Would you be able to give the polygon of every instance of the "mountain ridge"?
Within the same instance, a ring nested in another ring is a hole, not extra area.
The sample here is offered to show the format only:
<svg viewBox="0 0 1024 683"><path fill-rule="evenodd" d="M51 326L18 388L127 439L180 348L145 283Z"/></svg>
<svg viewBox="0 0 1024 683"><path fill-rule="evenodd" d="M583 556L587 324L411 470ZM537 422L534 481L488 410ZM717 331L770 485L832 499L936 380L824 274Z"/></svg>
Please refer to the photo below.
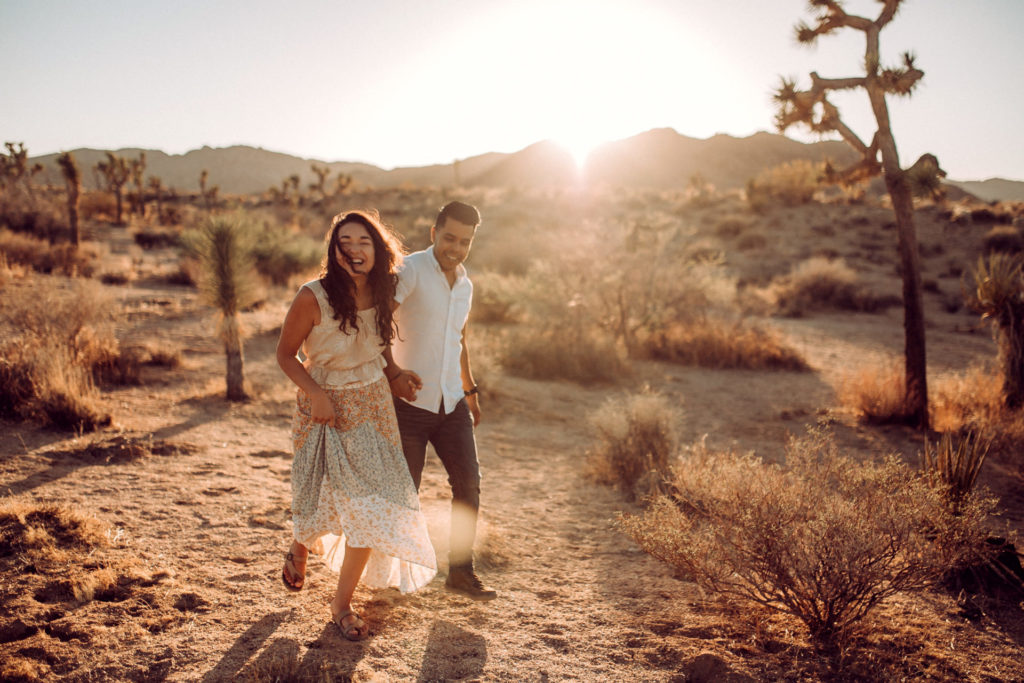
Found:
<svg viewBox="0 0 1024 683"><path fill-rule="evenodd" d="M360 184L383 188L410 185L444 186L539 187L573 186L584 183L614 187L683 188L696 173L721 190L741 187L766 168L798 159L817 161L829 159L841 166L854 160L855 152L843 141L803 143L781 135L761 131L742 138L720 133L703 139L685 136L670 128L656 128L633 136L597 145L580 170L568 150L551 141L540 141L513 153L489 152L444 164L386 169L368 163L305 158L252 146L203 147L180 154L168 154L160 150L133 147L110 150L121 157L137 158L140 152L146 152L146 177L159 176L165 186L185 193L198 191L201 170L208 170L208 184L230 194L253 194L280 186L289 176L298 175L303 189L316 180L311 164L329 167L328 183L341 172ZM986 200L1024 200L1024 182L994 178L981 181L947 181L952 185ZM94 165L106 156L107 150L83 148L71 150L78 161L86 188L97 189L101 182ZM59 185L61 176L56 164L57 153L32 157L30 161L44 165L43 181Z"/></svg>

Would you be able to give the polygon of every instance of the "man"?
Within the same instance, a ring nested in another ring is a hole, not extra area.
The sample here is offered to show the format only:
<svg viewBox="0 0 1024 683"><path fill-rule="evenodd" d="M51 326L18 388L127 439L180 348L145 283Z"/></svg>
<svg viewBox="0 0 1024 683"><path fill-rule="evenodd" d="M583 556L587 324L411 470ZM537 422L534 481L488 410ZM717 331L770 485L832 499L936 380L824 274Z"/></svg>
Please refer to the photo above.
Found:
<svg viewBox="0 0 1024 683"><path fill-rule="evenodd" d="M496 592L482 585L473 568L473 550L479 506L480 478L474 431L480 420L479 394L472 375L467 337L467 322L472 300L472 285L462 264L468 255L481 217L475 207L455 200L442 208L430 233L432 246L405 257L395 298L400 305L394 316L400 333L391 346L394 362L406 372L389 374L404 452L417 491L420 485L427 444L432 444L447 473L452 490L452 511L448 577L445 586L480 601L496 598Z"/></svg>

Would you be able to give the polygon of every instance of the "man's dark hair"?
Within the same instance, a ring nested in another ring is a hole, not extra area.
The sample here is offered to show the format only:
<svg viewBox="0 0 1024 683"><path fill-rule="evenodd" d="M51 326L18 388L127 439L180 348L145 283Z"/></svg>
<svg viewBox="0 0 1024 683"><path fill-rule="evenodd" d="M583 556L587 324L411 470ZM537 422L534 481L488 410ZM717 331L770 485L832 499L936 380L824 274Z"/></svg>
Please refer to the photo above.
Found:
<svg viewBox="0 0 1024 683"><path fill-rule="evenodd" d="M443 229L446 221L449 217L461 223L475 227L479 225L481 221L480 213L474 206L458 201L452 201L445 205L440 211L435 222L435 229Z"/></svg>

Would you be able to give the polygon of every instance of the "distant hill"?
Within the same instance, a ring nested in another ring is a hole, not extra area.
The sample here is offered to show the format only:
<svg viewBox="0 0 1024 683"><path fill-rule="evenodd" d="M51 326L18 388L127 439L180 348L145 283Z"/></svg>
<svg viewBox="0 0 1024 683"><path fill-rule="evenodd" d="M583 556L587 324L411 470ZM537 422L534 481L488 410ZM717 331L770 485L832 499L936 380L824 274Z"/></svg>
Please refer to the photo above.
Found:
<svg viewBox="0 0 1024 683"><path fill-rule="evenodd" d="M303 188L316 179L310 168L313 163L330 167L333 176L344 172L363 185L377 187L454 185L494 187L551 187L575 185L581 175L568 151L552 142L544 140L513 153L486 153L446 164L386 170L371 164L339 161L325 162L247 146L220 148L205 147L174 156L158 150L122 149L113 151L120 156L136 159L141 151L146 151L146 176L159 176L165 185L183 193L197 192L201 171L208 170L208 185L219 187L222 194L255 194L280 185L291 175L299 175ZM840 166L854 160L854 151L842 141L826 141L807 144L764 131L742 139L722 134L706 139L690 138L666 127L598 146L591 154L581 173L587 182L616 187L683 188L697 172L720 190L742 187L762 170L796 159L831 160ZM1024 199L1024 182L994 179L981 182L950 182L957 187L985 199ZM85 187L97 188L100 182L93 168L105 155L104 150L78 149L72 150L82 170ZM61 176L55 164L56 153L31 159L44 165L44 180L59 185Z"/></svg>
<svg viewBox="0 0 1024 683"><path fill-rule="evenodd" d="M955 186L985 201L1024 201L1024 182L995 178L982 181L962 181L946 180L948 184Z"/></svg>

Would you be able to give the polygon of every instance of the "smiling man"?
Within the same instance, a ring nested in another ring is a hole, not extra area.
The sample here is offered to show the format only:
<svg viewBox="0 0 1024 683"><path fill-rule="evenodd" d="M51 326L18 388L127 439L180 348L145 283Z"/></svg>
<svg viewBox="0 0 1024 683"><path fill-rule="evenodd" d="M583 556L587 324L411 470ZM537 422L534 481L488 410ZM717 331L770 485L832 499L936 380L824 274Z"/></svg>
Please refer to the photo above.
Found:
<svg viewBox="0 0 1024 683"><path fill-rule="evenodd" d="M432 247L409 255L402 266L395 298L400 304L395 316L399 332L393 343L393 357L397 365L418 375L422 384L415 384L407 373L395 376L391 384L404 453L418 491L428 442L432 445L447 472L452 489L452 511L448 577L445 587L478 600L494 599L496 592L485 587L476 575L472 561L480 494L480 476L474 430L480 419L479 397L471 369L466 327L474 290L462 262L467 258L481 217L474 206L455 201L443 206L431 230Z"/></svg>

